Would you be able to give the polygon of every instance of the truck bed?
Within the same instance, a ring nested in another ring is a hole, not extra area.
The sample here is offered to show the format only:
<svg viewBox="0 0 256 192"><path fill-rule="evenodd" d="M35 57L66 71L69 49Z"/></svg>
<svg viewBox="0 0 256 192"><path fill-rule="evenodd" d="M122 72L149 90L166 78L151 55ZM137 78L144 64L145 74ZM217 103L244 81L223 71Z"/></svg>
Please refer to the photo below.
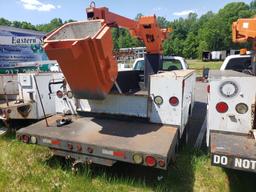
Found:
<svg viewBox="0 0 256 192"><path fill-rule="evenodd" d="M123 121L110 119L106 119L87 117L73 117L73 121L71 124L60 127L56 127L56 120L62 117L57 115L47 119L50 125L51 126L46 127L45 121L41 121L28 127L22 129L17 132L17 136L22 135L36 136L38 138L47 138L62 141L63 145L67 143L78 143L87 146L95 146L98 152L105 149L123 151L127 152L128 158L122 160L124 161L130 161L130 155L136 152L144 154L149 154L169 160L169 157L174 150L177 139L177 127L133 121ZM96 154L96 156L110 159L113 157L108 157L100 152ZM53 147L59 150L66 150L62 145ZM38 144L52 147L52 146L39 140Z"/></svg>

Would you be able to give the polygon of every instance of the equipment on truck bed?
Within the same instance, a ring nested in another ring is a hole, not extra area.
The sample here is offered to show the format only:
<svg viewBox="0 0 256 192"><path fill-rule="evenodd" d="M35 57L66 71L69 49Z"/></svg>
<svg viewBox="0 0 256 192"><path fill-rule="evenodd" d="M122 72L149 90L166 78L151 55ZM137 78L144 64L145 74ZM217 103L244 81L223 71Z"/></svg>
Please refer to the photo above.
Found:
<svg viewBox="0 0 256 192"><path fill-rule="evenodd" d="M128 29L132 35L142 40L145 44L147 53L145 57L146 64L145 67L145 86L148 86L149 75L157 73L160 65L161 65L162 43L170 30L160 28L157 22L156 16L142 17L137 21L132 20L110 12L107 7L98 8L91 6L86 9L87 15L89 21L75 22L66 24L49 35L45 40L44 48L49 58L57 60L76 98L83 99L105 99L112 88L117 78L118 73L116 60L113 55L113 44L112 40L111 27L115 27L120 26Z"/></svg>

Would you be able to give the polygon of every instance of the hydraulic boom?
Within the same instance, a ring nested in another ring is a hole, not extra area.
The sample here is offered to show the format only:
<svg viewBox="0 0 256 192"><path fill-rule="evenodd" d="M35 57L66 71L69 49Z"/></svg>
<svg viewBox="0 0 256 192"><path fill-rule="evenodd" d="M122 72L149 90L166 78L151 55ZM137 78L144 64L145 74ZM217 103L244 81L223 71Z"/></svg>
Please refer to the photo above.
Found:
<svg viewBox="0 0 256 192"><path fill-rule="evenodd" d="M233 23L232 30L232 36L233 42L238 43L243 43L248 41L252 41L253 45L252 50L252 69L251 74L255 75L256 77L256 18L251 18L247 19L239 19L235 22Z"/></svg>
<svg viewBox="0 0 256 192"><path fill-rule="evenodd" d="M126 28L130 31L131 35L140 39L145 43L147 53L145 57L145 64L144 77L145 87L148 86L149 75L157 73L161 65L162 43L170 30L160 28L157 22L156 16L142 17L137 21L112 13L105 7L97 8L91 4L90 8L86 8L88 21L74 22L66 24L50 34L45 40L44 48L50 59L57 60L67 81L71 88L76 98L81 99L105 99L115 83L118 73L117 62L113 54L113 45L111 27L118 27L118 26Z"/></svg>

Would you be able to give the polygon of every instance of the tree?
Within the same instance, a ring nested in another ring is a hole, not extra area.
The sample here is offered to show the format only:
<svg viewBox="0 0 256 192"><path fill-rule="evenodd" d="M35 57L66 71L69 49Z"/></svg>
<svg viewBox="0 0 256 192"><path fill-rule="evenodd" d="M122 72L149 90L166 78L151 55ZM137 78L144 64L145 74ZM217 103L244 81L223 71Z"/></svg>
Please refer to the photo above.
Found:
<svg viewBox="0 0 256 192"><path fill-rule="evenodd" d="M167 18L163 17L157 17L157 19L158 23L161 28L168 28L170 24L170 22L165 19Z"/></svg>
<svg viewBox="0 0 256 192"><path fill-rule="evenodd" d="M136 22L137 21L144 15L142 13L138 13L135 18Z"/></svg>
<svg viewBox="0 0 256 192"><path fill-rule="evenodd" d="M12 23L9 21L3 18L0 18L0 25L9 26L11 26Z"/></svg>

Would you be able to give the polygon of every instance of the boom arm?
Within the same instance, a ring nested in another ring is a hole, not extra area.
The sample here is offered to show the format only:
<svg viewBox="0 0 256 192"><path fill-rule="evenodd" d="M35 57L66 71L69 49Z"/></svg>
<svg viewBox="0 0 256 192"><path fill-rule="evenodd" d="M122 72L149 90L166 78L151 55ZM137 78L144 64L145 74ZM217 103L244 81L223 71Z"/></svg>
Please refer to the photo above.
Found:
<svg viewBox="0 0 256 192"><path fill-rule="evenodd" d="M252 55L252 70L250 73L256 76L256 18L251 18L247 19L238 19L238 21L234 22L232 28L232 38L233 42L238 43L243 43L248 41L252 41L253 43L253 45L252 50L253 48Z"/></svg>
<svg viewBox="0 0 256 192"><path fill-rule="evenodd" d="M237 19L239 20L233 23L232 31L233 35L232 34L233 42L237 43L241 43L252 40L253 41L255 41L256 39L256 18L253 18L249 19Z"/></svg>
<svg viewBox="0 0 256 192"><path fill-rule="evenodd" d="M143 16L137 21L118 15L109 11L109 9L105 7L98 8L94 7L90 6L92 7L86 9L87 14L87 18L90 20L99 19L104 19L107 25L116 27L118 26L123 27L129 29L131 35L140 39L145 43L147 53L154 54L161 54L163 49L162 48L162 42L167 38L168 32L172 32L170 30L164 29L160 29L157 22L156 16L149 16L145 17Z"/></svg>

